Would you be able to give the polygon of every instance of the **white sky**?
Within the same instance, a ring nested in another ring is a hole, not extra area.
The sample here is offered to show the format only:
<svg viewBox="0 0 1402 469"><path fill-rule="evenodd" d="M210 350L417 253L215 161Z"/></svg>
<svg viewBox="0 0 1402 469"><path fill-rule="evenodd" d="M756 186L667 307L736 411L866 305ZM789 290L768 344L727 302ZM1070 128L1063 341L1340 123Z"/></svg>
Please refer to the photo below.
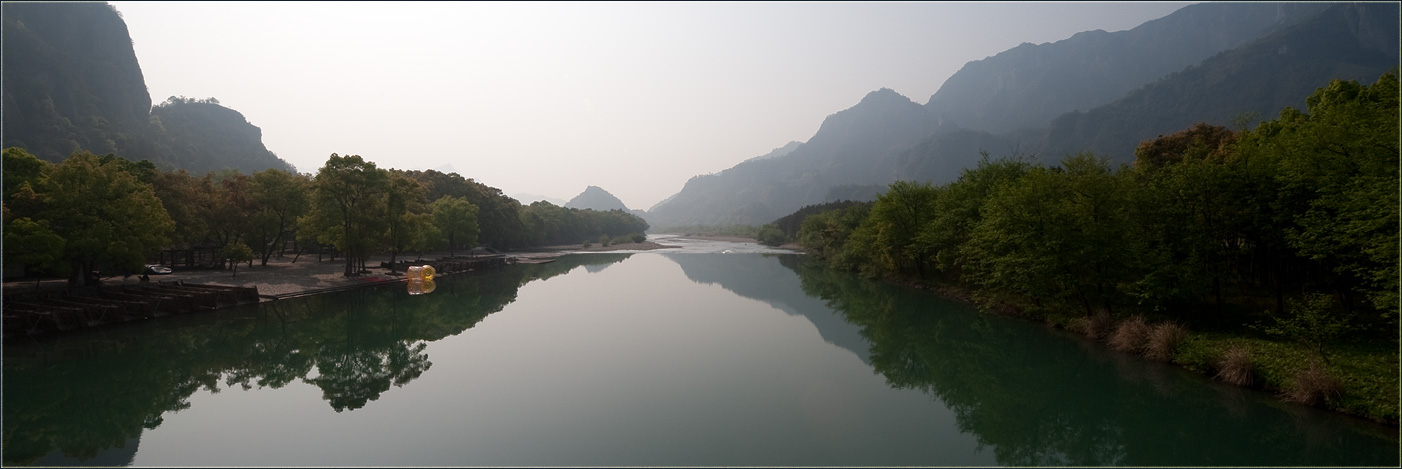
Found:
<svg viewBox="0 0 1402 469"><path fill-rule="evenodd" d="M569 200L591 184L605 188L631 208L644 209L677 192L692 175L715 173L794 140L808 141L826 116L853 106L867 93L886 86L923 105L947 78L964 65L1025 43L1055 42L1085 30L1121 31L1173 12L1187 3L732 3L178 2L112 2L127 23L154 105L175 94L198 99L214 97L261 128L266 147L304 172L314 173L331 153L358 154L383 167L424 170L450 164L458 173L512 194L529 193Z"/></svg>

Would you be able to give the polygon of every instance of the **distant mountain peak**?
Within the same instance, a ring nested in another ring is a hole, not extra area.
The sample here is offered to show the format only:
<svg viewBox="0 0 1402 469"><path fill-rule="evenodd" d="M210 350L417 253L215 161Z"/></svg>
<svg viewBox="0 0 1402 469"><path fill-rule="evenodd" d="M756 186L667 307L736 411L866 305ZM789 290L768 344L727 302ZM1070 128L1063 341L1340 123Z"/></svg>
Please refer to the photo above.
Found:
<svg viewBox="0 0 1402 469"><path fill-rule="evenodd" d="M590 209L598 211L605 211L617 209L625 211L629 210L622 201L607 191L597 186L589 185L582 193L575 197L565 204L565 208L586 209Z"/></svg>
<svg viewBox="0 0 1402 469"><path fill-rule="evenodd" d="M873 103L891 103L914 102L908 98L902 95L892 89L883 87L867 94L859 103L859 105Z"/></svg>

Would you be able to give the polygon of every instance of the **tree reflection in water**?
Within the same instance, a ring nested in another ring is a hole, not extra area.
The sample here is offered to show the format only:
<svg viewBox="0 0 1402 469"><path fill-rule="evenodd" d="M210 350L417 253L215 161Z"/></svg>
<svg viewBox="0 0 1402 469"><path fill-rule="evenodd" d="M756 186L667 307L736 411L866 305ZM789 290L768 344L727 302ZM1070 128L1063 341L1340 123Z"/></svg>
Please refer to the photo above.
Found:
<svg viewBox="0 0 1402 469"><path fill-rule="evenodd" d="M862 328L861 335L870 341L872 366L894 387L919 390L940 400L955 413L959 430L975 435L981 447L991 448L1000 464L1017 466L1186 465L1397 465L1397 430L1309 408L1282 404L1261 392L1244 403L1241 389L1216 383L1170 366L1122 356L1102 347L1085 347L1084 340L1024 321L972 312L968 307L925 294L805 263L797 257L782 257L779 262L800 274L803 291L826 300L828 306Z"/></svg>
<svg viewBox="0 0 1402 469"><path fill-rule="evenodd" d="M577 267L620 262L632 254L594 254L563 257L552 263L512 266L463 277L441 279L434 294L412 296L391 286L261 304L253 307L166 318L147 323L60 336L6 341L4 353L3 464L28 465L55 451L84 462L105 450L125 447L145 430L159 427L165 413L190 408L188 399L201 388L218 393L220 384L243 389L280 388L298 380L320 387L331 408L338 412L359 410L395 387L406 386L430 369L427 343L463 332L515 300L517 290L526 283L563 274Z"/></svg>

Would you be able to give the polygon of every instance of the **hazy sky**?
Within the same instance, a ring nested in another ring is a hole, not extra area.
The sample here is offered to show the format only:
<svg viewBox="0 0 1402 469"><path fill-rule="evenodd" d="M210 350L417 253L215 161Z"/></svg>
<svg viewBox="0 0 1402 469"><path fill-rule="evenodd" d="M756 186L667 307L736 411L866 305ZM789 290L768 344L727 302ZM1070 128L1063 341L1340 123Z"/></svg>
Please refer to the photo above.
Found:
<svg viewBox="0 0 1402 469"><path fill-rule="evenodd" d="M261 128L266 147L305 173L315 173L331 153L360 155L386 168L427 169L449 165L461 174L512 194L529 193L569 200L590 185L603 186L631 208L644 209L679 191L691 176L717 172L795 140L808 141L826 116L855 105L865 94L886 86L922 105L959 67L1021 44L1054 42L1085 30L1121 31L1169 14L1187 3L683 3L139 2L113 1L127 23L154 105L171 96L214 97Z"/></svg>

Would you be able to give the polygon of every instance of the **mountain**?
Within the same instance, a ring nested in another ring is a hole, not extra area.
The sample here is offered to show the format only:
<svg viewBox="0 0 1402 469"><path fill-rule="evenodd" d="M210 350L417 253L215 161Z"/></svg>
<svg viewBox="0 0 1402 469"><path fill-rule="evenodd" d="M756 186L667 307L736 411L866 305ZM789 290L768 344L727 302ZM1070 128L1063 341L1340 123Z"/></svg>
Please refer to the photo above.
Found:
<svg viewBox="0 0 1402 469"><path fill-rule="evenodd" d="M871 163L888 159L940 131L937 119L922 106L892 90L884 88L867 94L857 105L827 117L812 138L785 154L752 158L719 173L691 178L679 193L649 209L649 221L654 227L663 228L695 224L762 224L778 218L804 205L822 202L832 186L843 184L872 184L889 182L890 172Z"/></svg>
<svg viewBox="0 0 1402 469"><path fill-rule="evenodd" d="M948 80L923 107L888 89L872 92L854 107L830 116L811 139L784 155L752 158L718 173L694 177L677 193L650 209L650 224L661 229L689 225L763 224L808 205L839 200L869 200L896 179L938 183L953 181L985 153L993 157L1041 155L1052 164L1065 153L1096 148L1100 139L1131 150L1140 139L1187 128L1200 119L1216 118L1212 105L1235 112L1260 109L1263 116L1304 99L1314 87L1326 85L1329 78L1359 76L1370 81L1382 74L1376 67L1384 62L1396 65L1396 4L1309 4L1210 3L1188 6L1170 15L1122 32L1089 31L1052 44L1026 44L983 60L971 62ZM1121 113L1089 112L1152 89L1164 92L1151 103ZM1222 78L1230 71L1217 65L1225 57L1256 57L1240 61L1241 72ZM1352 22L1326 21L1325 11L1355 11ZM1381 55L1349 52L1359 45L1385 52ZM1200 76L1191 86L1166 76ZM1266 37L1297 37L1291 42L1269 42ZM1237 101L1250 101L1254 107L1240 107ZM1272 96L1272 100L1257 100L1252 96ZM1133 130L1121 137L1119 127ZM1155 84L1161 79L1177 85ZM1206 88L1222 88L1221 95Z"/></svg>
<svg viewBox="0 0 1402 469"><path fill-rule="evenodd" d="M871 343L862 336L860 327L846 320L843 314L831 308L825 300L805 293L797 272L799 260L796 256L720 256L690 253L660 252L662 256L678 264L689 280L699 284L713 284L740 296L761 301L790 316L801 317L810 322L825 342L849 351L864 362L870 364Z"/></svg>
<svg viewBox="0 0 1402 469"><path fill-rule="evenodd" d="M803 144L803 142L792 141L781 147L777 148L766 154L752 158L750 160L761 160L774 158L786 155Z"/></svg>
<svg viewBox="0 0 1402 469"><path fill-rule="evenodd" d="M126 25L111 5L96 3L65 4L5 2L0 7L0 15L3 19L3 67L3 147L19 146L44 160L59 161L80 148L99 154L114 152L120 154L151 153L148 118L151 103Z"/></svg>
<svg viewBox="0 0 1402 469"><path fill-rule="evenodd" d="M597 211L620 210L627 212L628 208L624 205L622 201L600 187L594 186L588 186L583 192L566 203L564 207L568 208L583 209L591 209Z"/></svg>
<svg viewBox="0 0 1402 469"><path fill-rule="evenodd" d="M179 162L180 167L195 173L201 173L229 168L237 169L246 174L274 167L294 174L297 169L265 148L261 140L261 129L248 122L240 112L221 106L215 99L195 100L173 97L152 109L150 121L158 136L162 136L173 153L182 156Z"/></svg>
<svg viewBox="0 0 1402 469"><path fill-rule="evenodd" d="M1286 106L1303 109L1306 98L1317 88L1327 85L1332 78L1370 83L1399 63L1399 5L1395 3L1337 4L1309 19L1238 48L1223 53L1143 87L1110 104L1082 112L1072 112L1055 118L1036 152L1054 160L1069 153L1092 151L1125 163L1133 161L1133 151L1141 141L1186 129L1199 122L1235 127L1238 116L1255 116L1249 123L1274 117Z"/></svg>
<svg viewBox="0 0 1402 469"><path fill-rule="evenodd" d="M20 147L46 161L59 162L80 149L99 154L113 153L132 160L149 160L164 169L185 169L197 172L233 168L249 173L270 168L296 171L294 167L269 152L261 141L261 130L246 121L240 113L218 105L218 101L173 98L154 109L126 25L114 7L105 3L4 3L0 5L3 39L2 89L3 97L3 147Z"/></svg>
<svg viewBox="0 0 1402 469"><path fill-rule="evenodd" d="M558 198L526 193L519 193L511 196L523 205L528 205L537 201L545 201L557 206L564 206L567 202L566 200Z"/></svg>
<svg viewBox="0 0 1402 469"><path fill-rule="evenodd" d="M1329 6L1317 3L1206 3L1187 6L1165 17L1149 21L1133 29L1111 33L1100 30L1080 32L1065 40L1037 45L1026 43L988 58L970 62L949 78L926 104L936 116L961 127L999 134L1026 128L1044 128L1051 119L1066 112L1085 110L1109 103L1142 86L1221 52L1245 43L1309 17Z"/></svg>

